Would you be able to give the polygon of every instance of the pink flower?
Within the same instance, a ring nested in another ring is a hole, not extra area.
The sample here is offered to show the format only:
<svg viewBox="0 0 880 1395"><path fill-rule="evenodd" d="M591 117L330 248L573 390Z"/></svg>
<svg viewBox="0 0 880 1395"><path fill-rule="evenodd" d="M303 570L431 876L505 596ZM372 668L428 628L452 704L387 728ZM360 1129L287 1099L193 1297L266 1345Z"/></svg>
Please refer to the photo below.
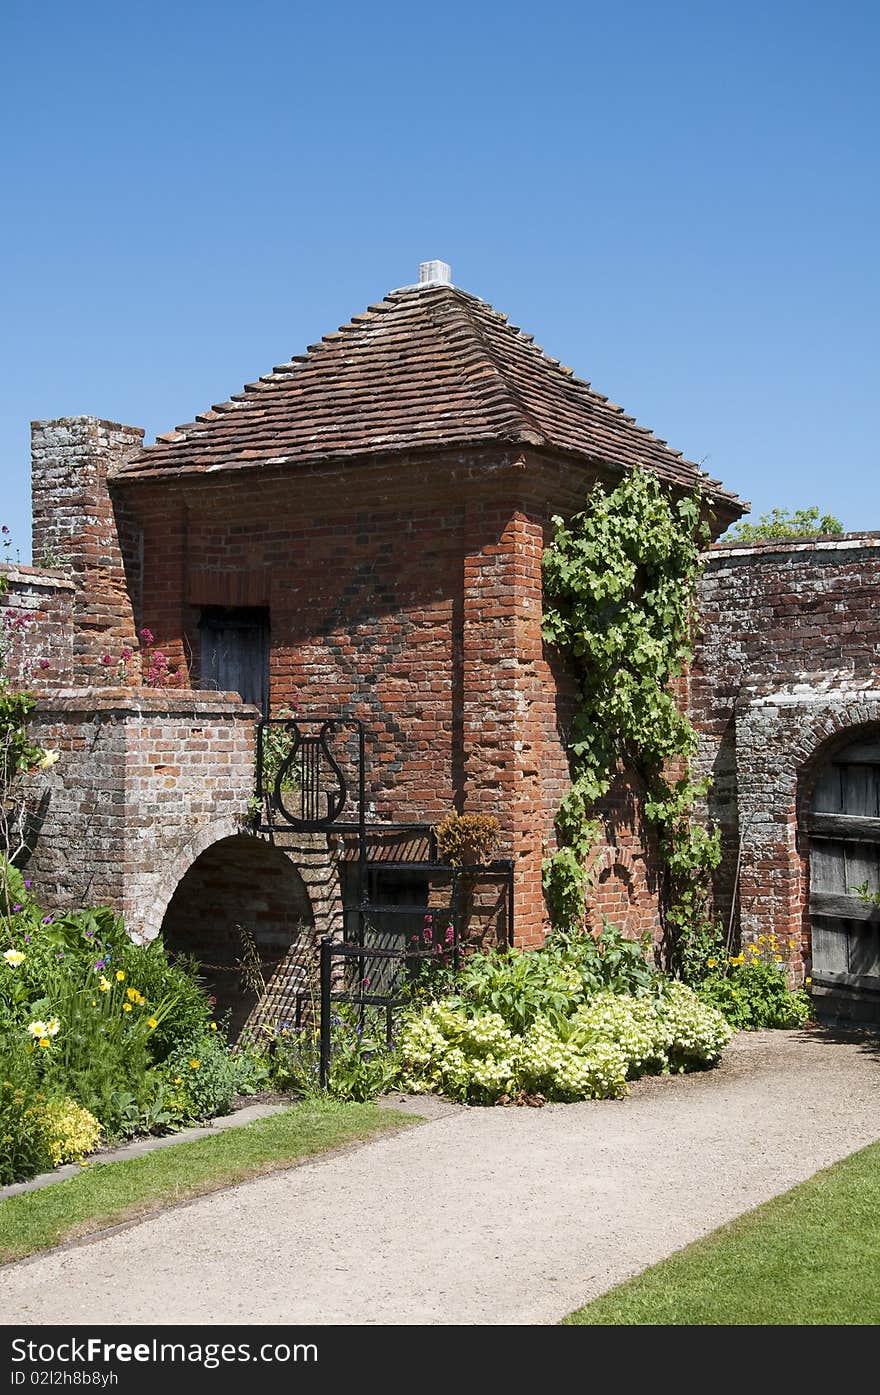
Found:
<svg viewBox="0 0 880 1395"><path fill-rule="evenodd" d="M39 668L42 670L46 670L50 668L50 661L44 658L39 661Z"/></svg>
<svg viewBox="0 0 880 1395"><path fill-rule="evenodd" d="M111 655L106 652L101 658L101 664L106 667L112 666L113 661Z"/></svg>
<svg viewBox="0 0 880 1395"><path fill-rule="evenodd" d="M154 634L146 627L139 632L139 636L144 645L151 646L154 642Z"/></svg>
<svg viewBox="0 0 880 1395"><path fill-rule="evenodd" d="M120 656L121 660L126 663L133 657L133 652L131 648L127 646L124 646L121 651Z"/></svg>

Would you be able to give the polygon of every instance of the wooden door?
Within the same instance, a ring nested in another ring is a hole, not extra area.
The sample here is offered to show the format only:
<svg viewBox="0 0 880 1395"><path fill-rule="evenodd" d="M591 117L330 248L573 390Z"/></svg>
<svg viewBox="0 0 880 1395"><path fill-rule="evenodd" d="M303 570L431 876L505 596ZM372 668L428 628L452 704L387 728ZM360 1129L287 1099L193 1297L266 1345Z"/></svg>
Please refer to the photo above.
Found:
<svg viewBox="0 0 880 1395"><path fill-rule="evenodd" d="M201 643L201 683L203 687L216 690L238 692L244 702L252 703L268 716L269 692L269 634L268 613L261 609L229 609L213 607L205 610L200 621Z"/></svg>
<svg viewBox="0 0 880 1395"><path fill-rule="evenodd" d="M880 991L880 906L866 903L855 888L866 887L869 894L880 891L880 738L855 742L832 757L818 779L809 817L810 851L810 913L812 929L812 975L814 984L830 989Z"/></svg>

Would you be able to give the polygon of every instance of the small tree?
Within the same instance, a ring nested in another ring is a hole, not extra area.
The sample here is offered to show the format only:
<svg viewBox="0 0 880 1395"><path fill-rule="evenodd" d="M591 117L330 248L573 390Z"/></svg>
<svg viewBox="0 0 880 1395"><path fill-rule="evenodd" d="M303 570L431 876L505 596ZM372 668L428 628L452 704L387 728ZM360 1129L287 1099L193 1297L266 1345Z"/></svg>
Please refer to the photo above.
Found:
<svg viewBox="0 0 880 1395"><path fill-rule="evenodd" d="M820 515L818 507L792 511L775 507L770 513L761 515L756 522L739 521L723 538L722 542L752 542L780 538L797 537L840 536L844 531L843 524L832 514Z"/></svg>

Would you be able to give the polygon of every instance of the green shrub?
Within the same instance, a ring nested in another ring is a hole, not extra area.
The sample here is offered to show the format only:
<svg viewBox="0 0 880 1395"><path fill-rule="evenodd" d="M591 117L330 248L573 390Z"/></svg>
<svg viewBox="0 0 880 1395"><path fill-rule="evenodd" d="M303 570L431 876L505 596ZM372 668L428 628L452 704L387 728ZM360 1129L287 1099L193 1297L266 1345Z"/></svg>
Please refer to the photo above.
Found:
<svg viewBox="0 0 880 1395"><path fill-rule="evenodd" d="M232 1102L240 1092L239 1085L240 1074L238 1063L225 1045L219 1033L208 1033L184 1043L179 1044L156 1072L167 1088L166 1107L178 1122L197 1121L231 1112Z"/></svg>
<svg viewBox="0 0 880 1395"><path fill-rule="evenodd" d="M734 1029L743 1030L796 1028L804 1025L811 1015L811 1004L808 994L802 990L791 990L787 985L783 964L769 963L756 959L749 962L739 962L735 959L728 964L729 973L713 973L699 985L697 991L702 999L720 1012Z"/></svg>
<svg viewBox="0 0 880 1395"><path fill-rule="evenodd" d="M540 1017L558 1025L568 1020L575 1009L606 989L620 994L649 992L660 977L645 960L646 943L627 939L615 928L607 924L598 938L586 933L555 932L541 949L529 951L511 949L474 954L467 958L459 975L447 991L464 1009L498 1012L513 1031L522 1033Z"/></svg>
<svg viewBox="0 0 880 1395"><path fill-rule="evenodd" d="M385 1014L378 1009L367 1007L362 1012L355 1005L337 1004L331 1019L331 1053L327 1089L334 1098L350 1101L366 1101L376 1097L396 1085L399 1072L399 1060L395 1051L389 1050L385 1038ZM314 1096L320 1089L320 1038L318 1024L309 1024L300 1031L282 1028L273 1033L271 1063L273 1082L278 1089L291 1091L306 1097Z"/></svg>
<svg viewBox="0 0 880 1395"><path fill-rule="evenodd" d="M102 1132L99 1122L90 1112L69 1098L48 1100L44 1107L52 1164L56 1166L67 1162L78 1161L96 1149L100 1144Z"/></svg>
<svg viewBox="0 0 880 1395"><path fill-rule="evenodd" d="M407 1014L400 1039L403 1086L415 1091L437 1091L462 1101L487 1104L506 1098L538 1093L546 1098L564 1100L617 1097L627 1092L627 1081L647 1071L682 1070L714 1065L733 1033L721 1014L705 1004L685 984L659 979L654 993L638 997L605 990L588 1002L573 1002L569 1017L536 1015L522 1028L526 1016L517 1005L507 1018L504 1011L487 1012L466 1007L459 998L432 1002Z"/></svg>
<svg viewBox="0 0 880 1395"><path fill-rule="evenodd" d="M27 1179L53 1167L50 1135L45 1110L46 1098L39 1086L39 1080L32 1056L23 1040L19 1041L13 1034L4 1034L0 1041L0 1186Z"/></svg>

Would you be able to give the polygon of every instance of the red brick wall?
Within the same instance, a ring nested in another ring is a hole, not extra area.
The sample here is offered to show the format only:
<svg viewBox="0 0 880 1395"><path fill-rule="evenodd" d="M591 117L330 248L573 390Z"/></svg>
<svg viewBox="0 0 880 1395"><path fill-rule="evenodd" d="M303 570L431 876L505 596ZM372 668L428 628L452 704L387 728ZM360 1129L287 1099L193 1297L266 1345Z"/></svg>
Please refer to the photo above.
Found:
<svg viewBox="0 0 880 1395"><path fill-rule="evenodd" d="M553 514L583 507L592 478L585 469L530 453L485 453L347 465L343 470L247 472L115 482L113 493L142 533L142 609L138 617L181 671L198 681L198 620L202 606L268 606L271 619L271 680L273 708L297 702L304 714L341 711L364 721L368 732L368 813L374 821L436 821L450 809L495 813L503 829L499 853L516 859L516 939L525 945L540 943L548 927L541 889L541 859L554 843L553 818L569 778L563 737L571 707L571 685L541 641L541 558ZM594 919L608 913L634 931L657 928L656 900L644 852L644 832L636 803L620 786L602 806L607 842L627 855L605 860L595 893Z"/></svg>

